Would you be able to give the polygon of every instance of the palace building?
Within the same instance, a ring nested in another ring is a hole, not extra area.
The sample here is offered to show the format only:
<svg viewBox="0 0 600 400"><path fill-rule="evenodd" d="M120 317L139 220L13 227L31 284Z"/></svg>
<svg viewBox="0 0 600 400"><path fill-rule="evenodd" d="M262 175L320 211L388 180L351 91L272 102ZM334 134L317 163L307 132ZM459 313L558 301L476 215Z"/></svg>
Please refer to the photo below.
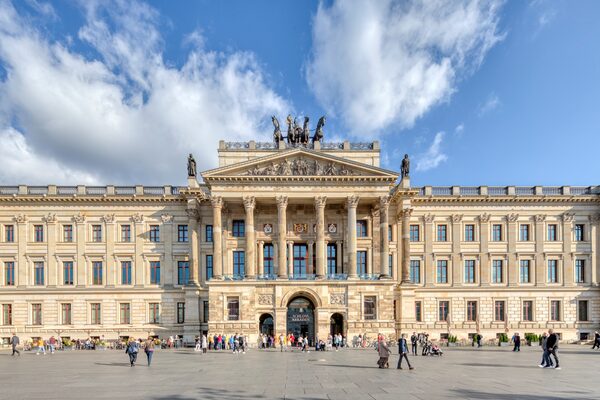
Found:
<svg viewBox="0 0 600 400"><path fill-rule="evenodd" d="M340 331L350 339L360 333L373 338L379 333L395 338L401 333L428 332L434 338L466 338L479 331L486 340L504 332L537 333L552 327L565 340L581 340L600 326L599 256L600 186L581 187L411 187L408 175L380 168L380 143L316 142L309 144L219 142L219 167L202 173L198 180L192 167L187 187L107 186L0 186L0 336L5 342L13 331L23 338L59 336L72 338L182 335L188 342L201 333L244 333L254 345L260 332L276 334L291 332L307 335L311 341Z"/></svg>

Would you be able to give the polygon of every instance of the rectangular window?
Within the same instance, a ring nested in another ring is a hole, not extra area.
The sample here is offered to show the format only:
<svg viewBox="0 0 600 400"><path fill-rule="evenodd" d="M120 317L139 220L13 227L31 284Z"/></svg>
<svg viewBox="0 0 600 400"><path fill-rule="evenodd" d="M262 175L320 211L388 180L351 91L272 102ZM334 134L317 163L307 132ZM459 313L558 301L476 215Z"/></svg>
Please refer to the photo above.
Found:
<svg viewBox="0 0 600 400"><path fill-rule="evenodd" d="M334 244L328 244L327 247L327 273L331 275L336 274L337 272L337 246Z"/></svg>
<svg viewBox="0 0 600 400"><path fill-rule="evenodd" d="M131 307L130 303L120 303L120 320L119 320L121 324L131 324Z"/></svg>
<svg viewBox="0 0 600 400"><path fill-rule="evenodd" d="M497 321L505 321L505 301L495 301L494 306L494 320Z"/></svg>
<svg viewBox="0 0 600 400"><path fill-rule="evenodd" d="M12 225L5 225L5 241L8 242L14 242L14 226Z"/></svg>
<svg viewBox="0 0 600 400"><path fill-rule="evenodd" d="M206 323L208 322L209 318L209 303L208 301L204 301L203 304L203 322Z"/></svg>
<svg viewBox="0 0 600 400"><path fill-rule="evenodd" d="M558 300L552 300L550 303L550 320L553 321L560 321L561 319L561 302Z"/></svg>
<svg viewBox="0 0 600 400"><path fill-rule="evenodd" d="M475 241L475 225L470 224L466 224L468 225L465 225L465 241L470 242Z"/></svg>
<svg viewBox="0 0 600 400"><path fill-rule="evenodd" d="M121 242L131 242L131 226L129 225L121 225Z"/></svg>
<svg viewBox="0 0 600 400"><path fill-rule="evenodd" d="M465 273L464 278L465 283L475 283L475 260L465 260L464 266L465 270L464 269Z"/></svg>
<svg viewBox="0 0 600 400"><path fill-rule="evenodd" d="M548 260L548 283L558 283L558 260Z"/></svg>
<svg viewBox="0 0 600 400"><path fill-rule="evenodd" d="M188 242L189 238L188 237L188 225L178 225L178 237L177 241L180 242Z"/></svg>
<svg viewBox="0 0 600 400"><path fill-rule="evenodd" d="M154 324L158 324L160 321L160 307L159 303L149 303L149 323Z"/></svg>
<svg viewBox="0 0 600 400"><path fill-rule="evenodd" d="M420 260L410 260L410 268L409 272L410 276L409 277L411 282L417 284L421 282L420 277Z"/></svg>
<svg viewBox="0 0 600 400"><path fill-rule="evenodd" d="M243 251L234 251L233 254L233 272L234 276L238 276L240 277L245 275L245 252Z"/></svg>
<svg viewBox="0 0 600 400"><path fill-rule="evenodd" d="M579 300L578 303L578 321L589 321L588 316L588 301L586 300Z"/></svg>
<svg viewBox="0 0 600 400"><path fill-rule="evenodd" d="M585 281L585 260L581 259L576 259L575 262L575 282L578 283L584 283Z"/></svg>
<svg viewBox="0 0 600 400"><path fill-rule="evenodd" d="M239 299L236 297L229 297L227 298L228 320L232 321L236 321L239 320Z"/></svg>
<svg viewBox="0 0 600 400"><path fill-rule="evenodd" d="M233 220L232 225L232 236L235 237L244 237L245 235L245 221L243 220Z"/></svg>
<svg viewBox="0 0 600 400"><path fill-rule="evenodd" d="M410 225L410 241L413 242L419 242L420 240L420 226L418 225Z"/></svg>
<svg viewBox="0 0 600 400"><path fill-rule="evenodd" d="M438 260L437 263L437 283L439 283L443 284L448 283L448 261L446 260Z"/></svg>
<svg viewBox="0 0 600 400"><path fill-rule="evenodd" d="M520 283L530 283L530 260L521 260L520 263Z"/></svg>
<svg viewBox="0 0 600 400"><path fill-rule="evenodd" d="M420 301L416 301L415 304L415 317L417 322L422 322L422 302Z"/></svg>
<svg viewBox="0 0 600 400"><path fill-rule="evenodd" d="M3 304L2 307L2 312L3 316L2 323L4 325L12 325L12 304Z"/></svg>
<svg viewBox="0 0 600 400"><path fill-rule="evenodd" d="M34 262L34 285L44 285L45 283L45 276L44 263L42 262Z"/></svg>
<svg viewBox="0 0 600 400"><path fill-rule="evenodd" d="M103 263L100 261L96 261L92 262L92 284L95 285L102 285L103 283Z"/></svg>
<svg viewBox="0 0 600 400"><path fill-rule="evenodd" d="M74 273L73 262L71 261L67 261L63 262L63 285L73 285L74 283Z"/></svg>
<svg viewBox="0 0 600 400"><path fill-rule="evenodd" d="M185 321L185 302L178 302L177 305L177 323L179 324L183 324Z"/></svg>
<svg viewBox="0 0 600 400"><path fill-rule="evenodd" d="M275 260L274 259L274 245L269 243L264 245L263 252L263 259L264 275L272 275L275 273L274 264Z"/></svg>
<svg viewBox="0 0 600 400"><path fill-rule="evenodd" d="M575 241L584 241L584 225L582 224L576 224L574 230L575 237Z"/></svg>
<svg viewBox="0 0 600 400"><path fill-rule="evenodd" d="M533 301L529 300L525 300L527 301L523 301L522 305L523 309L523 316L522 314L523 321L525 321L529 322L533 321Z"/></svg>
<svg viewBox="0 0 600 400"><path fill-rule="evenodd" d="M502 225L500 224L494 224L492 227L492 241L498 241L498 242L503 240L502 229Z"/></svg>
<svg viewBox="0 0 600 400"><path fill-rule="evenodd" d="M364 306L363 304L364 312L364 319L367 320L373 320L377 319L376 312L376 296L364 296Z"/></svg>
<svg viewBox="0 0 600 400"><path fill-rule="evenodd" d="M160 277L161 277L160 270L160 261L151 261L150 264L150 284L154 284L159 285L161 280Z"/></svg>
<svg viewBox="0 0 600 400"><path fill-rule="evenodd" d="M101 304L99 303L92 303L90 304L91 308L91 324L98 325L102 324L101 323Z"/></svg>
<svg viewBox="0 0 600 400"><path fill-rule="evenodd" d="M6 262L4 263L5 273L5 286L14 286L15 284L15 271L14 262L10 261L12 262Z"/></svg>
<svg viewBox="0 0 600 400"><path fill-rule="evenodd" d="M449 309L449 301L440 301L438 305L438 320L442 322L444 322L448 321Z"/></svg>
<svg viewBox="0 0 600 400"><path fill-rule="evenodd" d="M446 242L447 240L447 225L438 225L437 228L437 241L442 242Z"/></svg>
<svg viewBox="0 0 600 400"><path fill-rule="evenodd" d="M208 280L212 279L213 275L213 255L206 255L206 279Z"/></svg>
<svg viewBox="0 0 600 400"><path fill-rule="evenodd" d="M160 226L158 225L150 225L149 238L150 242L160 242Z"/></svg>
<svg viewBox="0 0 600 400"><path fill-rule="evenodd" d="M477 301L467 301L467 321L468 321L472 322L477 320Z"/></svg>
<svg viewBox="0 0 600 400"><path fill-rule="evenodd" d="M356 224L357 237L367 237L367 221L363 220L359 220Z"/></svg>
<svg viewBox="0 0 600 400"><path fill-rule="evenodd" d="M92 225L92 242L102 242L102 226L100 225Z"/></svg>
<svg viewBox="0 0 600 400"><path fill-rule="evenodd" d="M62 303L61 306L61 321L63 325L71 325L72 323L72 307L70 303Z"/></svg>
<svg viewBox="0 0 600 400"><path fill-rule="evenodd" d="M132 265L131 261L122 261L121 264L121 284L124 285L131 285L132 281Z"/></svg>
<svg viewBox="0 0 600 400"><path fill-rule="evenodd" d="M64 225L63 228L63 241L66 242L73 242L73 226L71 225Z"/></svg>
<svg viewBox="0 0 600 400"><path fill-rule="evenodd" d="M390 243L393 239L393 230L391 225L388 225L388 241L390 241Z"/></svg>
<svg viewBox="0 0 600 400"><path fill-rule="evenodd" d="M493 260L492 265L492 283L502 283L503 281L503 261L501 260Z"/></svg>
<svg viewBox="0 0 600 400"><path fill-rule="evenodd" d="M557 225L555 224L548 224L547 229L547 241L556 241L558 240L557 235Z"/></svg>
<svg viewBox="0 0 600 400"><path fill-rule="evenodd" d="M213 226L211 225L206 225L205 228L205 238L206 242L213 242Z"/></svg>
<svg viewBox="0 0 600 400"><path fill-rule="evenodd" d="M389 254L388 259L388 275L391 276L393 275L393 254Z"/></svg>
<svg viewBox="0 0 600 400"><path fill-rule="evenodd" d="M188 261L178 261L178 284L181 285L188 285L190 276L189 263Z"/></svg>
<svg viewBox="0 0 600 400"><path fill-rule="evenodd" d="M365 251L357 251L357 259L356 257L357 267L356 265L358 275L362 275L367 273L367 252Z"/></svg>
<svg viewBox="0 0 600 400"><path fill-rule="evenodd" d="M530 231L530 227L529 224L521 224L519 230L519 240L522 241L529 241L530 239L530 234L529 236Z"/></svg>
<svg viewBox="0 0 600 400"><path fill-rule="evenodd" d="M44 240L44 229L43 225L34 225L34 241L37 242L43 242Z"/></svg>
<svg viewBox="0 0 600 400"><path fill-rule="evenodd" d="M42 325L42 304L38 303L33 303L35 304L31 304L32 317L31 321L33 326L34 325Z"/></svg>

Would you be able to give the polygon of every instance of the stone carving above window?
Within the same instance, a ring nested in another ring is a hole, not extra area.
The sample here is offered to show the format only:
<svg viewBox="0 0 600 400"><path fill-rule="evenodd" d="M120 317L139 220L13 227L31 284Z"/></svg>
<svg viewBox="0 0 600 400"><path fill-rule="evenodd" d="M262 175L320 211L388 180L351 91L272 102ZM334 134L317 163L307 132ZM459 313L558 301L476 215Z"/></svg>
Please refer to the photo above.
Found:
<svg viewBox="0 0 600 400"><path fill-rule="evenodd" d="M271 295L264 295L264 294L258 296L258 304L261 305L273 305L273 296Z"/></svg>
<svg viewBox="0 0 600 400"><path fill-rule="evenodd" d="M330 296L330 304L333 305L345 305L345 294L343 293L331 293Z"/></svg>

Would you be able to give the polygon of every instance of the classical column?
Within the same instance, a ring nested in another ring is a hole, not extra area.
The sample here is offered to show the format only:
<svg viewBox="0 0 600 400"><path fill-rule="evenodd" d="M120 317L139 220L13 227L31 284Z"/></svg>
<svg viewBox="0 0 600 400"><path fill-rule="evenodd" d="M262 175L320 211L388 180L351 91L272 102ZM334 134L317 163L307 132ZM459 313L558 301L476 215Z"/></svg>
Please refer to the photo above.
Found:
<svg viewBox="0 0 600 400"><path fill-rule="evenodd" d="M43 221L46 222L47 242L47 252L48 256L47 265L47 272L46 285L49 287L55 287L59 282L58 259L56 256L56 249L57 219L55 214L49 214L45 217L43 217ZM102 282L106 285L106 279Z"/></svg>
<svg viewBox="0 0 600 400"><path fill-rule="evenodd" d="M325 237L325 221L324 212L327 198L324 196L315 196L316 222L316 272L317 278L323 278L325 275L325 243L324 239Z"/></svg>
<svg viewBox="0 0 600 400"><path fill-rule="evenodd" d="M342 241L336 241L336 269L335 274L343 273L342 249Z"/></svg>
<svg viewBox="0 0 600 400"><path fill-rule="evenodd" d="M402 262L401 283L410 283L410 275L409 271L410 265L410 228L409 230L410 222L410 217L413 210L412 208L406 208L401 211L402 221Z"/></svg>
<svg viewBox="0 0 600 400"><path fill-rule="evenodd" d="M380 270L379 272L382 277L388 278L390 266L389 265L389 237L388 233L389 225L389 208L390 196L381 196L380 199L380 229L381 243L380 266Z"/></svg>
<svg viewBox="0 0 600 400"><path fill-rule="evenodd" d="M264 241L258 241L258 275L260 276L264 275Z"/></svg>
<svg viewBox="0 0 600 400"><path fill-rule="evenodd" d="M546 272L544 250L544 225L547 215L539 214L534 216L535 222L535 233L536 231L535 240L535 258L534 262L535 264L534 269L535 273L530 274L530 278L531 282L536 284L536 286L541 286L545 285L546 279Z"/></svg>
<svg viewBox="0 0 600 400"><path fill-rule="evenodd" d="M348 233L348 242L347 246L348 258L348 274L350 278L357 278L357 242L356 240L357 208L359 201L359 197L355 195L347 197L348 219L347 229Z"/></svg>
<svg viewBox="0 0 600 400"><path fill-rule="evenodd" d="M288 202L288 196L277 196L276 201L277 201L278 217L278 259L278 277L286 280L288 275L287 271L286 244L287 231L286 210Z"/></svg>
<svg viewBox="0 0 600 400"><path fill-rule="evenodd" d="M198 226L198 218L199 214L194 204L194 208L187 208L188 223L190 231L190 244L191 248L190 267L190 274L189 285L199 285L199 249Z"/></svg>
<svg viewBox="0 0 600 400"><path fill-rule="evenodd" d="M256 203L254 196L245 196L243 200L246 213L246 219L245 223L246 227L246 233L245 237L246 245L246 267L245 269L247 278L256 278L256 261L255 252L256 244L255 240L254 217L254 211Z"/></svg>
<svg viewBox="0 0 600 400"><path fill-rule="evenodd" d="M574 214L570 213L564 213L562 216L563 227L562 225L563 253L563 286L575 286L574 265L574 254L572 248L573 223L574 219Z"/></svg>
<svg viewBox="0 0 600 400"><path fill-rule="evenodd" d="M211 203L213 211L213 279L222 279L223 271L223 266L222 259L223 261L222 246L222 216L221 214L223 206L223 202L222 198L218 196L211 197Z"/></svg>
<svg viewBox="0 0 600 400"><path fill-rule="evenodd" d="M286 272L293 276L294 275L293 264L293 246L294 242L293 241L289 241L287 242L288 248L288 271ZM287 273L286 275L287 278Z"/></svg>

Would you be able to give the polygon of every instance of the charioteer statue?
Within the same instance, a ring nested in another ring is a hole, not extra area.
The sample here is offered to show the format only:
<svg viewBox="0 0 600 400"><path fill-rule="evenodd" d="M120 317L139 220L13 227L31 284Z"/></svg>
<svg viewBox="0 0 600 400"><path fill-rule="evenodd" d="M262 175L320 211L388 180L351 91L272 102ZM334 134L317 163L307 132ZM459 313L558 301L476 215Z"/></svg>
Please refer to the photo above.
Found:
<svg viewBox="0 0 600 400"><path fill-rule="evenodd" d="M272 116L272 122L274 127L273 140L277 145L286 138L288 144L293 145L300 145L307 146L312 139L312 143L321 141L324 135L323 131L323 127L325 124L325 116L323 116L318 120L317 127L313 136L310 135L309 121L309 117L305 116L303 126L300 127L296 119L289 114L286 119L288 127L287 132L287 137L282 135L280 124L278 120L275 116Z"/></svg>

